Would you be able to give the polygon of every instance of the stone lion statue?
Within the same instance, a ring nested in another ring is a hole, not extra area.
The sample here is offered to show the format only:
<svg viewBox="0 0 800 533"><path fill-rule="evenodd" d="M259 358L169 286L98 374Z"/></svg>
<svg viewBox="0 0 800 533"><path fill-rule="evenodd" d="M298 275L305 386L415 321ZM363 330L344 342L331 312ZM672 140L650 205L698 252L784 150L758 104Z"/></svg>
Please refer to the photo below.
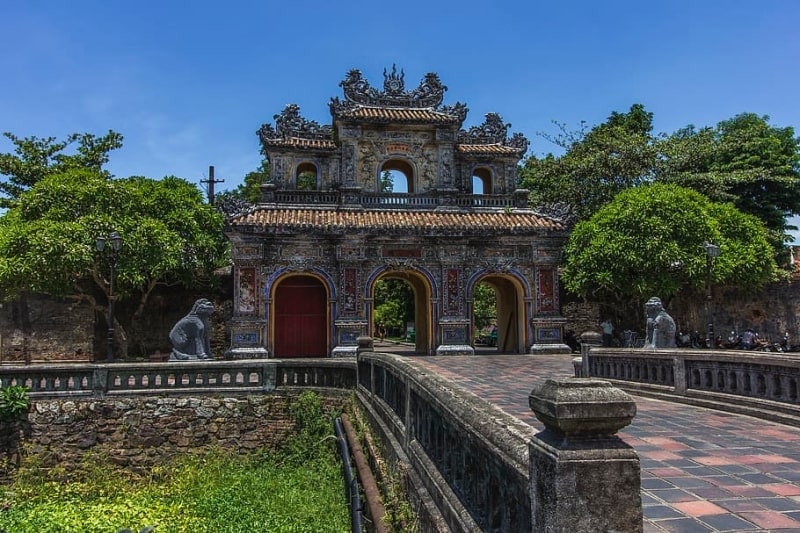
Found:
<svg viewBox="0 0 800 533"><path fill-rule="evenodd" d="M676 345L675 338L676 328L674 320L664 309L660 298L652 297L646 302L645 307L647 319L647 333L644 348L674 348Z"/></svg>
<svg viewBox="0 0 800 533"><path fill-rule="evenodd" d="M215 310L213 305L208 299L198 299L194 304L190 312L174 325L169 335L173 348L170 357L170 361L213 359L210 347L210 324L209 319Z"/></svg>

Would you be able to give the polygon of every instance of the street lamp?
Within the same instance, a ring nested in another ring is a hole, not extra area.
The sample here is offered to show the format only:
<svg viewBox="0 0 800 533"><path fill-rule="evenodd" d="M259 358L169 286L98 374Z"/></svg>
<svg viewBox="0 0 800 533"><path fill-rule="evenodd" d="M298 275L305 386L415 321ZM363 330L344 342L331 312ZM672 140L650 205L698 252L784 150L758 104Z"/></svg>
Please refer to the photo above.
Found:
<svg viewBox="0 0 800 533"><path fill-rule="evenodd" d="M108 257L110 268L109 288L108 299L108 326L107 351L106 362L113 362L114 358L114 350L113 346L114 338L114 304L115 302L114 289L115 270L117 263L118 252L122 249L123 239L116 231L112 231L108 236L98 236L96 239L96 250L101 253L105 252L108 241L110 243L110 247L108 251Z"/></svg>
<svg viewBox="0 0 800 533"><path fill-rule="evenodd" d="M713 261L720 253L720 247L705 241L703 245L706 252L706 287L707 299L706 303L707 323L708 347L714 349L716 345L714 333L712 293L711 288L711 277Z"/></svg>

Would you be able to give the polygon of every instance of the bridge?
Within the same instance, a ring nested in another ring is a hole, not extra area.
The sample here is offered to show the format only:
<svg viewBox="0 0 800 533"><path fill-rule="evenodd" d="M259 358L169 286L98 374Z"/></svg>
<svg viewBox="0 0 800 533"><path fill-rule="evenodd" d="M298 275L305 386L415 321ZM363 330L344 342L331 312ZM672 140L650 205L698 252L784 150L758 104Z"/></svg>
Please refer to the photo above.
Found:
<svg viewBox="0 0 800 533"><path fill-rule="evenodd" d="M549 378L568 378L577 368L570 355L503 355L494 353L469 357L420 357L374 353L361 354L357 363L351 359L282 361L274 360L222 362L0 367L0 383L28 383L36 402L65 397L72 404L83 398L153 397L179 393L185 395L266 395L304 388L345 390L356 388L362 402L411 465L419 492L427 494L427 506L439 511L446 508L466 530L512 531L522 523L530 530L529 441L545 428L528 406L532 386ZM683 531L755 531L800 530L800 430L794 421L798 363L790 358L738 353L679 357L639 350L600 350L586 359L585 367L636 394L637 413L631 424L619 432L621 439L635 450L641 462L642 529L646 532ZM727 411L697 406L719 404L728 396ZM780 422L748 416L761 413ZM739 401L729 401L736 391L743 395ZM433 486L420 478L425 476L433 480ZM416 424L413 433L405 427Z"/></svg>
<svg viewBox="0 0 800 533"><path fill-rule="evenodd" d="M800 428L741 415L636 395L637 413L631 425L620 431L621 438L635 449L640 458L644 532L682 531L687 532L800 530ZM527 405L532 383L551 377L573 375L573 369L569 356L550 356L487 355L468 358L415 358L413 362L421 368L437 373L531 426L531 434L544 428Z"/></svg>

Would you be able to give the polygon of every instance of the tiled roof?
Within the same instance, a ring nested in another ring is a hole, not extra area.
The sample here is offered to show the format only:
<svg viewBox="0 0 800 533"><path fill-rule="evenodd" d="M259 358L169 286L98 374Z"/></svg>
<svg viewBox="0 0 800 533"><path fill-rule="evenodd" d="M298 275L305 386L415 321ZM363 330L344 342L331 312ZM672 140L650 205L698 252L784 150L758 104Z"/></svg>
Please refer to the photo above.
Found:
<svg viewBox="0 0 800 533"><path fill-rule="evenodd" d="M403 123L421 123L456 124L460 123L458 117L426 108L394 108L372 107L360 106L350 110L339 113L339 118L347 118L365 120L387 121Z"/></svg>
<svg viewBox="0 0 800 533"><path fill-rule="evenodd" d="M499 144L488 144L484 145L478 144L457 144L457 150L462 153L471 154L496 154L519 155L520 149Z"/></svg>
<svg viewBox="0 0 800 533"><path fill-rule="evenodd" d="M512 234L532 234L544 231L561 231L566 229L561 222L531 212L443 211L406 211L370 210L357 211L325 209L263 207L231 219L228 223L232 229L248 227L255 231L264 230L273 233L333 233L337 234L352 233L368 233L459 235L482 235L488 230Z"/></svg>
<svg viewBox="0 0 800 533"><path fill-rule="evenodd" d="M304 149L331 150L336 149L336 145L332 139L313 139L294 137L285 137L287 138L270 139L262 142L271 146L279 146L296 149Z"/></svg>

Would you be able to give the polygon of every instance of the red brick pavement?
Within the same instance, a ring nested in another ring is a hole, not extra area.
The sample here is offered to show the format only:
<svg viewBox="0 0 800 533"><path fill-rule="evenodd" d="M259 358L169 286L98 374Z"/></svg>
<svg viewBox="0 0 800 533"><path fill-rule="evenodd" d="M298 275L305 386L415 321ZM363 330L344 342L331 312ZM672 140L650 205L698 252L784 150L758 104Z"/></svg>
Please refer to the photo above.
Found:
<svg viewBox="0 0 800 533"><path fill-rule="evenodd" d="M638 413L631 424L619 435L638 452L642 469L642 497L645 532L800 531L800 428L784 426L749 417L639 397L635 397ZM572 375L571 355L477 355L472 357L413 357L414 362L447 378L532 426L532 434L544 428L528 408L528 395L534 383L547 378Z"/></svg>

